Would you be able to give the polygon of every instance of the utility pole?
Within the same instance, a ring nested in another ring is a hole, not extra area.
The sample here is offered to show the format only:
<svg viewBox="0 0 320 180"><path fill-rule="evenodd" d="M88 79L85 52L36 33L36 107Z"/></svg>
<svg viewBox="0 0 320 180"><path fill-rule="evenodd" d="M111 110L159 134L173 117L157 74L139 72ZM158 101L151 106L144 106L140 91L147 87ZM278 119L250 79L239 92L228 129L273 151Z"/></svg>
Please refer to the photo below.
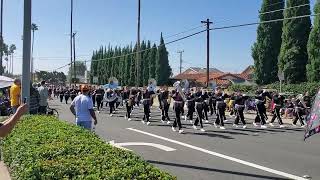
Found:
<svg viewBox="0 0 320 180"><path fill-rule="evenodd" d="M73 36L72 38L73 34L73 0L71 0L71 17L70 21L71 19L70 24L70 61L71 59L70 64L70 71L71 71L72 67L73 59ZM69 71L70 75L70 80L69 84L71 87L72 79L72 72L70 72Z"/></svg>
<svg viewBox="0 0 320 180"><path fill-rule="evenodd" d="M73 71L74 75L73 73L74 77L74 83L75 87L77 82L76 81L76 52L75 45L76 47L75 42L75 37L76 33L75 31L72 35L73 39Z"/></svg>
<svg viewBox="0 0 320 180"><path fill-rule="evenodd" d="M208 88L209 84L209 71L210 55L210 24L214 23L209 21L211 20L207 19L206 21L201 21L201 23L206 24L207 36L207 84L206 84Z"/></svg>
<svg viewBox="0 0 320 180"><path fill-rule="evenodd" d="M139 70L140 62L140 54L141 56L140 51L140 16L141 4L140 0L138 0L138 19L137 24L138 22L137 27L138 25L137 30L137 50L136 59L137 57L136 62L136 87L139 87L140 69Z"/></svg>
<svg viewBox="0 0 320 180"><path fill-rule="evenodd" d="M184 50L176 52L180 54L180 65L179 70L180 68L180 75L182 72L182 55L184 52Z"/></svg>
<svg viewBox="0 0 320 180"><path fill-rule="evenodd" d="M3 38L3 0L1 0L1 13L0 17L1 15L0 20L1 20L0 29L0 52L1 50L0 55L0 66L1 64L0 70L0 74L1 76L4 70L3 67L3 45L4 47L3 43L4 45Z"/></svg>
<svg viewBox="0 0 320 180"><path fill-rule="evenodd" d="M24 14L23 43L23 49L22 76L22 92L21 101L23 102L23 98L27 98L27 102L29 105L30 95L30 79L31 81L30 74L30 70L31 50L31 11L32 7L31 4L32 0L24 0Z"/></svg>

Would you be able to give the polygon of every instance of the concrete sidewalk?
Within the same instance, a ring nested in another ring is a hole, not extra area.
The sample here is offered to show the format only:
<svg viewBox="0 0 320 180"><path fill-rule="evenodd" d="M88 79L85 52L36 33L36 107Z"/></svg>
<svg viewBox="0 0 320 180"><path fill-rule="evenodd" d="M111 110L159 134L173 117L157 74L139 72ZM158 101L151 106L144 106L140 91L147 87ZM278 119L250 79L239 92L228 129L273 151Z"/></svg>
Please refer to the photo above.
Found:
<svg viewBox="0 0 320 180"><path fill-rule="evenodd" d="M11 179L8 169L2 160L1 162L0 160L0 180L11 180Z"/></svg>

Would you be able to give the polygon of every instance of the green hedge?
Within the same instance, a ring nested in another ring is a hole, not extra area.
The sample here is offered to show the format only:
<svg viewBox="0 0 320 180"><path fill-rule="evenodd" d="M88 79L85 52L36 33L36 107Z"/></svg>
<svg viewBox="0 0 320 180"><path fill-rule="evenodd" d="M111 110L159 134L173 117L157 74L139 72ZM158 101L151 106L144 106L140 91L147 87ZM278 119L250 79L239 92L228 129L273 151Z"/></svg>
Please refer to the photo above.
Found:
<svg viewBox="0 0 320 180"><path fill-rule="evenodd" d="M282 92L288 92L296 94L303 94L307 91L309 91L310 95L313 96L317 93L320 87L320 82L318 83L310 83L290 84L283 84L282 87ZM256 85L240 85L234 84L236 85L232 85L227 89L230 91L234 92L239 91L247 93L254 93L257 89L262 88L273 89L280 90L280 86L279 83L275 83L273 84L265 85L260 87Z"/></svg>
<svg viewBox="0 0 320 180"><path fill-rule="evenodd" d="M37 116L28 116L23 119L8 137L3 140L2 147L3 158L5 163L9 167L11 176L15 179L31 180L34 179L43 179L47 180L54 179L123 179L144 179L148 180L165 179L176 179L176 178L156 168L152 165L146 162L139 157L132 153L115 148L107 144L94 134L76 126L60 121L53 117Z"/></svg>

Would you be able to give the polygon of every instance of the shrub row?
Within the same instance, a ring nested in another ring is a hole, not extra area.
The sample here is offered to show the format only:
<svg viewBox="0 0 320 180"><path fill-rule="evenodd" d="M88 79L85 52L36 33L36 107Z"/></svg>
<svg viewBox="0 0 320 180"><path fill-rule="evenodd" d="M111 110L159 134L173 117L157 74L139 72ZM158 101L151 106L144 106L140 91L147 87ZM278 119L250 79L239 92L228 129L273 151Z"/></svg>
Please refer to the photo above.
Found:
<svg viewBox="0 0 320 180"><path fill-rule="evenodd" d="M43 116L26 116L22 120L8 137L3 140L2 145L3 160L9 168L11 176L15 179L43 179L47 180L54 179L130 179L146 179L150 180L163 179L176 179L176 178L156 168L152 165L146 162L139 157L132 153L115 148L106 143L94 134L88 131L73 125L60 121L56 118Z"/></svg>
<svg viewBox="0 0 320 180"><path fill-rule="evenodd" d="M320 87L320 82L318 83L309 83L291 84L283 84L282 87L282 92L288 92L296 94L303 94L307 91L309 91L310 95L313 96L317 93ZM240 85L234 84L236 85L231 85L228 90L234 92L239 91L249 93L253 93L258 89L260 88L275 89L279 91L280 87L280 84L278 83L273 83L275 84L271 84L259 87L260 86L254 85Z"/></svg>

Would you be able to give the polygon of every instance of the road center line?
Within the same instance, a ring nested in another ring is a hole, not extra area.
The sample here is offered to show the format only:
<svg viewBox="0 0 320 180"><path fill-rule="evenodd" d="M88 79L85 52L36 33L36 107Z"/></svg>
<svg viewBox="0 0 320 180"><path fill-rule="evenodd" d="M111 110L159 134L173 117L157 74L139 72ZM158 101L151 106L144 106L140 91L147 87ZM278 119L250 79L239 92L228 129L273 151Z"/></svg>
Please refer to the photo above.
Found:
<svg viewBox="0 0 320 180"><path fill-rule="evenodd" d="M127 142L125 143L116 143L117 145L122 147L125 146L149 146L154 147L160 149L164 151L171 152L171 151L175 151L176 149L166 146L160 144L152 143L136 142Z"/></svg>
<svg viewBox="0 0 320 180"><path fill-rule="evenodd" d="M261 170L278 175L288 178L298 180L306 180L305 178L290 174L266 167L253 163L239 159L229 156L215 152L211 151L195 146L189 144L174 140L164 137L150 133L139 130L132 128L126 128L129 130L137 132L143 134L147 135L160 139L173 143L183 146L199 151L215 156L221 158L229 160L235 162L251 167Z"/></svg>

